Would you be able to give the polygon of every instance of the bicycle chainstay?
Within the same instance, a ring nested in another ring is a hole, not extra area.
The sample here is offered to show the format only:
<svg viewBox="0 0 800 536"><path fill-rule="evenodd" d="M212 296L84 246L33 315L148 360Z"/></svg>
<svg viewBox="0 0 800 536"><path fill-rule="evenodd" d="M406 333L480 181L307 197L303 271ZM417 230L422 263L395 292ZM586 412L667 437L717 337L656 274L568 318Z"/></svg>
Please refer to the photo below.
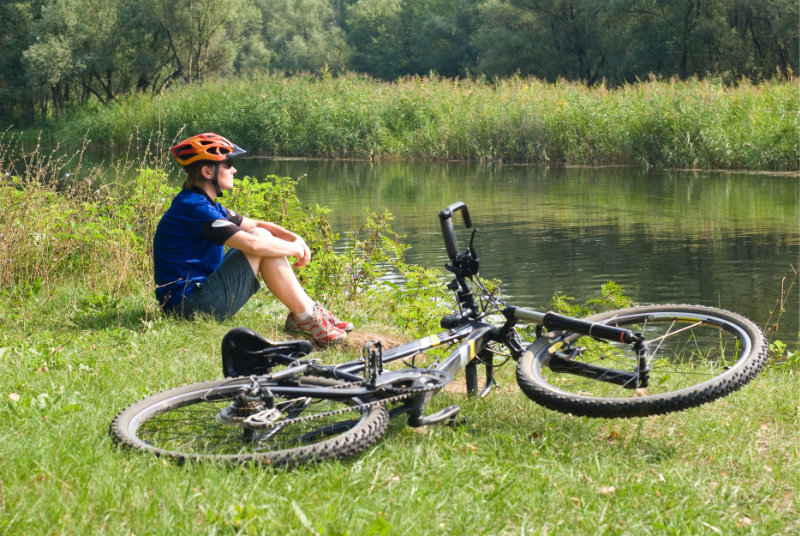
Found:
<svg viewBox="0 0 800 536"><path fill-rule="evenodd" d="M449 375L440 371L427 371L439 377L440 381L428 384L413 386L415 385L397 387L389 384L373 388L375 393L383 392L398 392L399 394L393 396L383 397L372 401L306 416L302 416L289 419L262 421L257 420L259 416L274 414L274 409L265 409L250 415L241 421L242 425L256 429L278 426L284 427L295 424L361 410L384 404L390 404L414 397L424 393L439 390L450 380ZM332 389L344 389L358 387L369 387L370 381L365 380L358 382L347 382L328 387ZM387 376L394 374L390 371ZM428 370L426 369L411 369L415 370Z"/></svg>

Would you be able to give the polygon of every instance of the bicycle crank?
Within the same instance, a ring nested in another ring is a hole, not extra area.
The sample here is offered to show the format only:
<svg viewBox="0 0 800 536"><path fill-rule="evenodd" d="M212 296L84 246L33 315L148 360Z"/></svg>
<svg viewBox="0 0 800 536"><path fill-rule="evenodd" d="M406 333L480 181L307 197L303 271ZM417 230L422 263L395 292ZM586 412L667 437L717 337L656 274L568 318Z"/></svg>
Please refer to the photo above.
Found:
<svg viewBox="0 0 800 536"><path fill-rule="evenodd" d="M385 372L376 378L374 388L377 390L392 393L421 393L438 390L442 388L453 380L452 375L446 372L432 369L404 369L399 371Z"/></svg>

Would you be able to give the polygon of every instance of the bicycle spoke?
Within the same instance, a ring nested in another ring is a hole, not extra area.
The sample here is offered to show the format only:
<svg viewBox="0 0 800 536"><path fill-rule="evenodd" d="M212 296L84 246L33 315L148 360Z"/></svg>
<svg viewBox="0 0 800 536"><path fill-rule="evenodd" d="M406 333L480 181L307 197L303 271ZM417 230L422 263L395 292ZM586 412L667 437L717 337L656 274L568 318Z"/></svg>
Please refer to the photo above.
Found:
<svg viewBox="0 0 800 536"><path fill-rule="evenodd" d="M637 348L617 342L599 342L593 338L569 332L551 343L565 346L558 349L558 355L565 355L573 363L564 363L549 357L552 349L544 344L536 346L537 354L525 354L518 367L518 382L530 397L554 409L594 416L604 416L604 411L618 417L667 412L700 404L719 397L745 383L757 373L765 358L765 340L756 326L735 314L703 306L643 306L591 317L587 320L641 333L647 341L644 358L647 368L640 369L640 356ZM632 388L635 379L638 388ZM753 366L744 368L749 361Z"/></svg>
<svg viewBox="0 0 800 536"><path fill-rule="evenodd" d="M360 420L350 418L340 419L341 415L363 412L363 408L357 404L350 405L332 400L315 400L309 397L300 397L277 401L274 408L282 414L280 418L260 428L246 425L244 420L232 420L228 415L223 423L217 422L217 416L231 404L232 388L222 385L203 394L200 401L150 418L140 428L138 434L147 443L170 451L187 452L200 452L217 455L227 455L250 451L259 452L271 452L312 443L344 433L358 424Z"/></svg>

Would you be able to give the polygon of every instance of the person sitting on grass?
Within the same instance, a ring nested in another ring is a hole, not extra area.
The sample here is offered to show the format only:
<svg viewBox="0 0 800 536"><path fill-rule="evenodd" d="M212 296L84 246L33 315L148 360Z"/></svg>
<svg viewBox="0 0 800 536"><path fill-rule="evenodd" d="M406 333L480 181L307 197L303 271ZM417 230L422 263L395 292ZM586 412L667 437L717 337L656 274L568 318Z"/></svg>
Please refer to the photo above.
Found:
<svg viewBox="0 0 800 536"><path fill-rule="evenodd" d="M353 329L352 324L338 319L320 304L311 299L300 284L287 258L294 257L294 267L303 267L311 261L311 251L300 236L274 223L253 220L224 207L217 200L224 190L232 190L235 170L231 159L247 152L218 134L206 133L190 137L172 147L172 153L187 174L184 184L159 222L153 241L155 295L163 312L185 317L197 313L211 314L221 321L232 317L260 287L258 280L259 274L272 294L290 310L285 325L289 331L306 333L321 344L338 344L347 340L346 332Z"/></svg>

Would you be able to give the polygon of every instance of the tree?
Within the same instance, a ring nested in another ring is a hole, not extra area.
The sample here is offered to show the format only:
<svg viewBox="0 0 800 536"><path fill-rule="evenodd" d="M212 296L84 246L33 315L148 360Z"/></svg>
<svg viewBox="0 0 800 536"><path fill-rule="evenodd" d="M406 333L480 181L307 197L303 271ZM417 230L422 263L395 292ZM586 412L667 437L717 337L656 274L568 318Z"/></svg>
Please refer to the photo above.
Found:
<svg viewBox="0 0 800 536"><path fill-rule="evenodd" d="M28 45L28 41L32 26L40 16L43 1L35 2L6 2L0 3L0 25L5 29L0 34L0 74L0 100L3 104L0 113L9 123L15 123L28 124L34 120L37 102L35 97L28 91L29 81L23 56L24 51Z"/></svg>
<svg viewBox="0 0 800 536"><path fill-rule="evenodd" d="M47 114L47 103L52 102L55 113L60 113L70 98L71 83L76 80L76 76L83 68L82 58L76 53L79 49L78 20L78 0L48 0L42 5L39 18L31 25L28 40L29 44L22 53L22 57L28 88L40 104L43 115Z"/></svg>
<svg viewBox="0 0 800 536"><path fill-rule="evenodd" d="M479 9L481 24L477 30L473 41L478 52L477 70L492 77L503 76L516 72L544 77L548 70L547 55L543 53L542 45L546 40L546 29L537 13L531 10L504 0L490 0L480 5Z"/></svg>
<svg viewBox="0 0 800 536"><path fill-rule="evenodd" d="M350 68L384 79L390 79L406 75L436 73L450 77L462 76L471 71L474 66L476 53L472 41L472 35L475 30L478 4L477 0L360 0L348 9L345 23L349 43L353 52L350 58Z"/></svg>
<svg viewBox="0 0 800 536"><path fill-rule="evenodd" d="M247 41L247 36L261 27L261 15L250 0L228 0L221 2L214 0L143 0L136 2L129 0L128 6L136 17L139 34L145 41L151 40L157 48L166 50L173 70L162 82L163 87L176 78L189 82L202 80L207 76L235 69L233 64L240 46Z"/></svg>
<svg viewBox="0 0 800 536"><path fill-rule="evenodd" d="M797 68L799 44L796 5L788 0L609 0L602 2L582 0L486 0L480 4L481 21L474 38L479 57L478 70L496 76L508 75L515 71L552 80L561 77L593 84L604 79L614 84L646 77L650 75L687 77L715 75L732 82L742 76L759 79L775 75L787 76Z"/></svg>
<svg viewBox="0 0 800 536"><path fill-rule="evenodd" d="M517 72L552 80L561 77L583 81L591 85L601 81L608 58L608 42L603 36L614 31L614 22L598 3L582 0L488 0L480 6L483 24L476 34L475 41L480 59L478 65L479 71L493 75L507 75Z"/></svg>
<svg viewBox="0 0 800 536"><path fill-rule="evenodd" d="M131 67L135 47L128 41L121 38L124 22L121 18L122 12L122 5L119 0L81 0L78 6L78 21L75 29L80 37L77 43L76 53L81 59L81 71L77 73L85 97L90 94L102 102L114 100L118 94L123 94L130 90L133 85Z"/></svg>
<svg viewBox="0 0 800 536"><path fill-rule="evenodd" d="M350 67L357 71L367 73L382 79L395 78L406 71L406 59L409 55L408 45L401 24L401 0L360 0L347 9L346 25L348 29L347 38L353 52L350 58Z"/></svg>
<svg viewBox="0 0 800 536"><path fill-rule="evenodd" d="M471 37L475 29L477 13L477 2L473 0L420 0L413 2L406 2L400 15L405 22L402 27L407 29L410 55L407 66L408 72L402 74L420 74L434 72L447 77L463 76L473 69L476 59Z"/></svg>
<svg viewBox="0 0 800 536"><path fill-rule="evenodd" d="M797 20L797 3L790 0L731 0L726 13L728 22L738 39L733 50L737 55L725 64L734 75L756 78L766 78L776 73L786 78L797 69L800 52L800 27Z"/></svg>
<svg viewBox="0 0 800 536"><path fill-rule="evenodd" d="M0 116L6 121L23 125L64 111L71 103L92 101L107 102L134 91L158 93L177 80L189 83L222 74L244 76L272 69L286 72L355 70L382 79L436 73L450 78L482 73L497 78L517 73L552 80L562 77L591 84L631 82L654 74L663 77L714 76L731 83L744 76L756 81L776 76L790 78L800 67L800 37L796 0L225 0L6 0L0 2Z"/></svg>
<svg viewBox="0 0 800 536"><path fill-rule="evenodd" d="M349 51L342 28L336 22L336 12L330 0L260 0L259 4L264 18L264 41L273 54L272 66L287 72L316 71L326 68L336 71L344 70L349 55Z"/></svg>

